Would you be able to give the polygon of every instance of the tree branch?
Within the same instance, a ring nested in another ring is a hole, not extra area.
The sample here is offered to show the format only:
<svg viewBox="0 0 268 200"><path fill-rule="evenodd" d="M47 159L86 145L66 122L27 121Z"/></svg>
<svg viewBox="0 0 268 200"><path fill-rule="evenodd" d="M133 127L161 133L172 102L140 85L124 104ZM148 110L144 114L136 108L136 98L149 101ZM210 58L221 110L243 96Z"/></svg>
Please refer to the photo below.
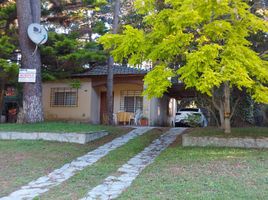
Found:
<svg viewBox="0 0 268 200"><path fill-rule="evenodd" d="M241 97L238 98L238 100L237 98L233 107L232 112L230 116L230 118L231 120L234 114L239 101L240 101Z"/></svg>
<svg viewBox="0 0 268 200"><path fill-rule="evenodd" d="M214 90L213 92L212 97L212 102L214 107L219 111L221 108L219 107L221 106L217 104L215 100L214 94Z"/></svg>
<svg viewBox="0 0 268 200"><path fill-rule="evenodd" d="M206 107L206 108L212 115L216 122L218 128L219 126L220 128L220 124L218 118L217 118L215 113L210 107Z"/></svg>

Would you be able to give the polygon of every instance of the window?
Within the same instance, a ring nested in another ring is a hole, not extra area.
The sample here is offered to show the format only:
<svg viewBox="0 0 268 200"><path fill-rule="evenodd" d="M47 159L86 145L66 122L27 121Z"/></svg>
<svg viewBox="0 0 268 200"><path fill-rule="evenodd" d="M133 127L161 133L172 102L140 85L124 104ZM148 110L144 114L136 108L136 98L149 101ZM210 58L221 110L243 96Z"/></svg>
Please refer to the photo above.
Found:
<svg viewBox="0 0 268 200"><path fill-rule="evenodd" d="M123 110L127 112L134 112L139 109L142 110L143 110L143 97L141 95L142 91L121 91L120 106L120 110Z"/></svg>
<svg viewBox="0 0 268 200"><path fill-rule="evenodd" d="M51 88L51 94L50 105L53 107L73 107L79 105L77 104L78 98L78 89L70 88Z"/></svg>

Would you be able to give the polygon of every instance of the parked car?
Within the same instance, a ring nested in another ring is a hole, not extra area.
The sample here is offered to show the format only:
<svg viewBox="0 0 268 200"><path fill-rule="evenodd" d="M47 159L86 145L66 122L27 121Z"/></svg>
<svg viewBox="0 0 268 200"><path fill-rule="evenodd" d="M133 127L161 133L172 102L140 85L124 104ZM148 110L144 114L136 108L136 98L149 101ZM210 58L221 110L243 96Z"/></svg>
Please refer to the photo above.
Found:
<svg viewBox="0 0 268 200"><path fill-rule="evenodd" d="M176 114L174 120L174 126L177 127L183 126L190 127L198 127L196 126L202 127L206 127L208 124L206 117L205 117L200 108L182 108L184 109L180 109Z"/></svg>

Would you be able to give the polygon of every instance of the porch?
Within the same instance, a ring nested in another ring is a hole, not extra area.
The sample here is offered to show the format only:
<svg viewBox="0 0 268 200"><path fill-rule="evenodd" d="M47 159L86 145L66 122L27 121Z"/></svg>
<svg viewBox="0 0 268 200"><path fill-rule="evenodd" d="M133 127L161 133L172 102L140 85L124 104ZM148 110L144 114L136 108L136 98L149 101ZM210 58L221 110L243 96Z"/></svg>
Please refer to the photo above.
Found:
<svg viewBox="0 0 268 200"><path fill-rule="evenodd" d="M113 101L114 123L117 125L125 125L134 124L135 118L135 113L139 112L141 116L148 117L148 101L142 96L143 86L143 76L114 76ZM92 100L91 98L92 103L91 108L92 106L92 117L94 116L93 122L95 123L108 124L107 100L106 77L96 77L92 79Z"/></svg>

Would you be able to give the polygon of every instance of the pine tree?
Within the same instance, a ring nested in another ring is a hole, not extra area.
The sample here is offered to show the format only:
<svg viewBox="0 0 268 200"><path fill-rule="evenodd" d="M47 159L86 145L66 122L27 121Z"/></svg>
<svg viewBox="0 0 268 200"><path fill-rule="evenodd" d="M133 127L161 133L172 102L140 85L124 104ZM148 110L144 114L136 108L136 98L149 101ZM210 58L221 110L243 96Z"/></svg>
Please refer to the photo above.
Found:
<svg viewBox="0 0 268 200"><path fill-rule="evenodd" d="M16 0L17 12L17 16L19 28L19 40L22 57L21 68L36 69L36 83L24 83L23 88L23 122L29 123L42 122L44 119L42 102L41 67L41 61L40 52L38 49L35 53L35 46L29 39L27 34L27 30L28 26L32 23L40 23L41 13L41 4L40 0Z"/></svg>
<svg viewBox="0 0 268 200"><path fill-rule="evenodd" d="M13 24L16 17L15 18L16 8L14 2L10 1L3 1L0 5L0 60L0 116L2 113L4 94L6 83L13 81L16 77L18 72L18 67L17 63L13 61L13 53L15 49L15 46L16 40L14 40L14 33L12 33L11 23L12 24Z"/></svg>

